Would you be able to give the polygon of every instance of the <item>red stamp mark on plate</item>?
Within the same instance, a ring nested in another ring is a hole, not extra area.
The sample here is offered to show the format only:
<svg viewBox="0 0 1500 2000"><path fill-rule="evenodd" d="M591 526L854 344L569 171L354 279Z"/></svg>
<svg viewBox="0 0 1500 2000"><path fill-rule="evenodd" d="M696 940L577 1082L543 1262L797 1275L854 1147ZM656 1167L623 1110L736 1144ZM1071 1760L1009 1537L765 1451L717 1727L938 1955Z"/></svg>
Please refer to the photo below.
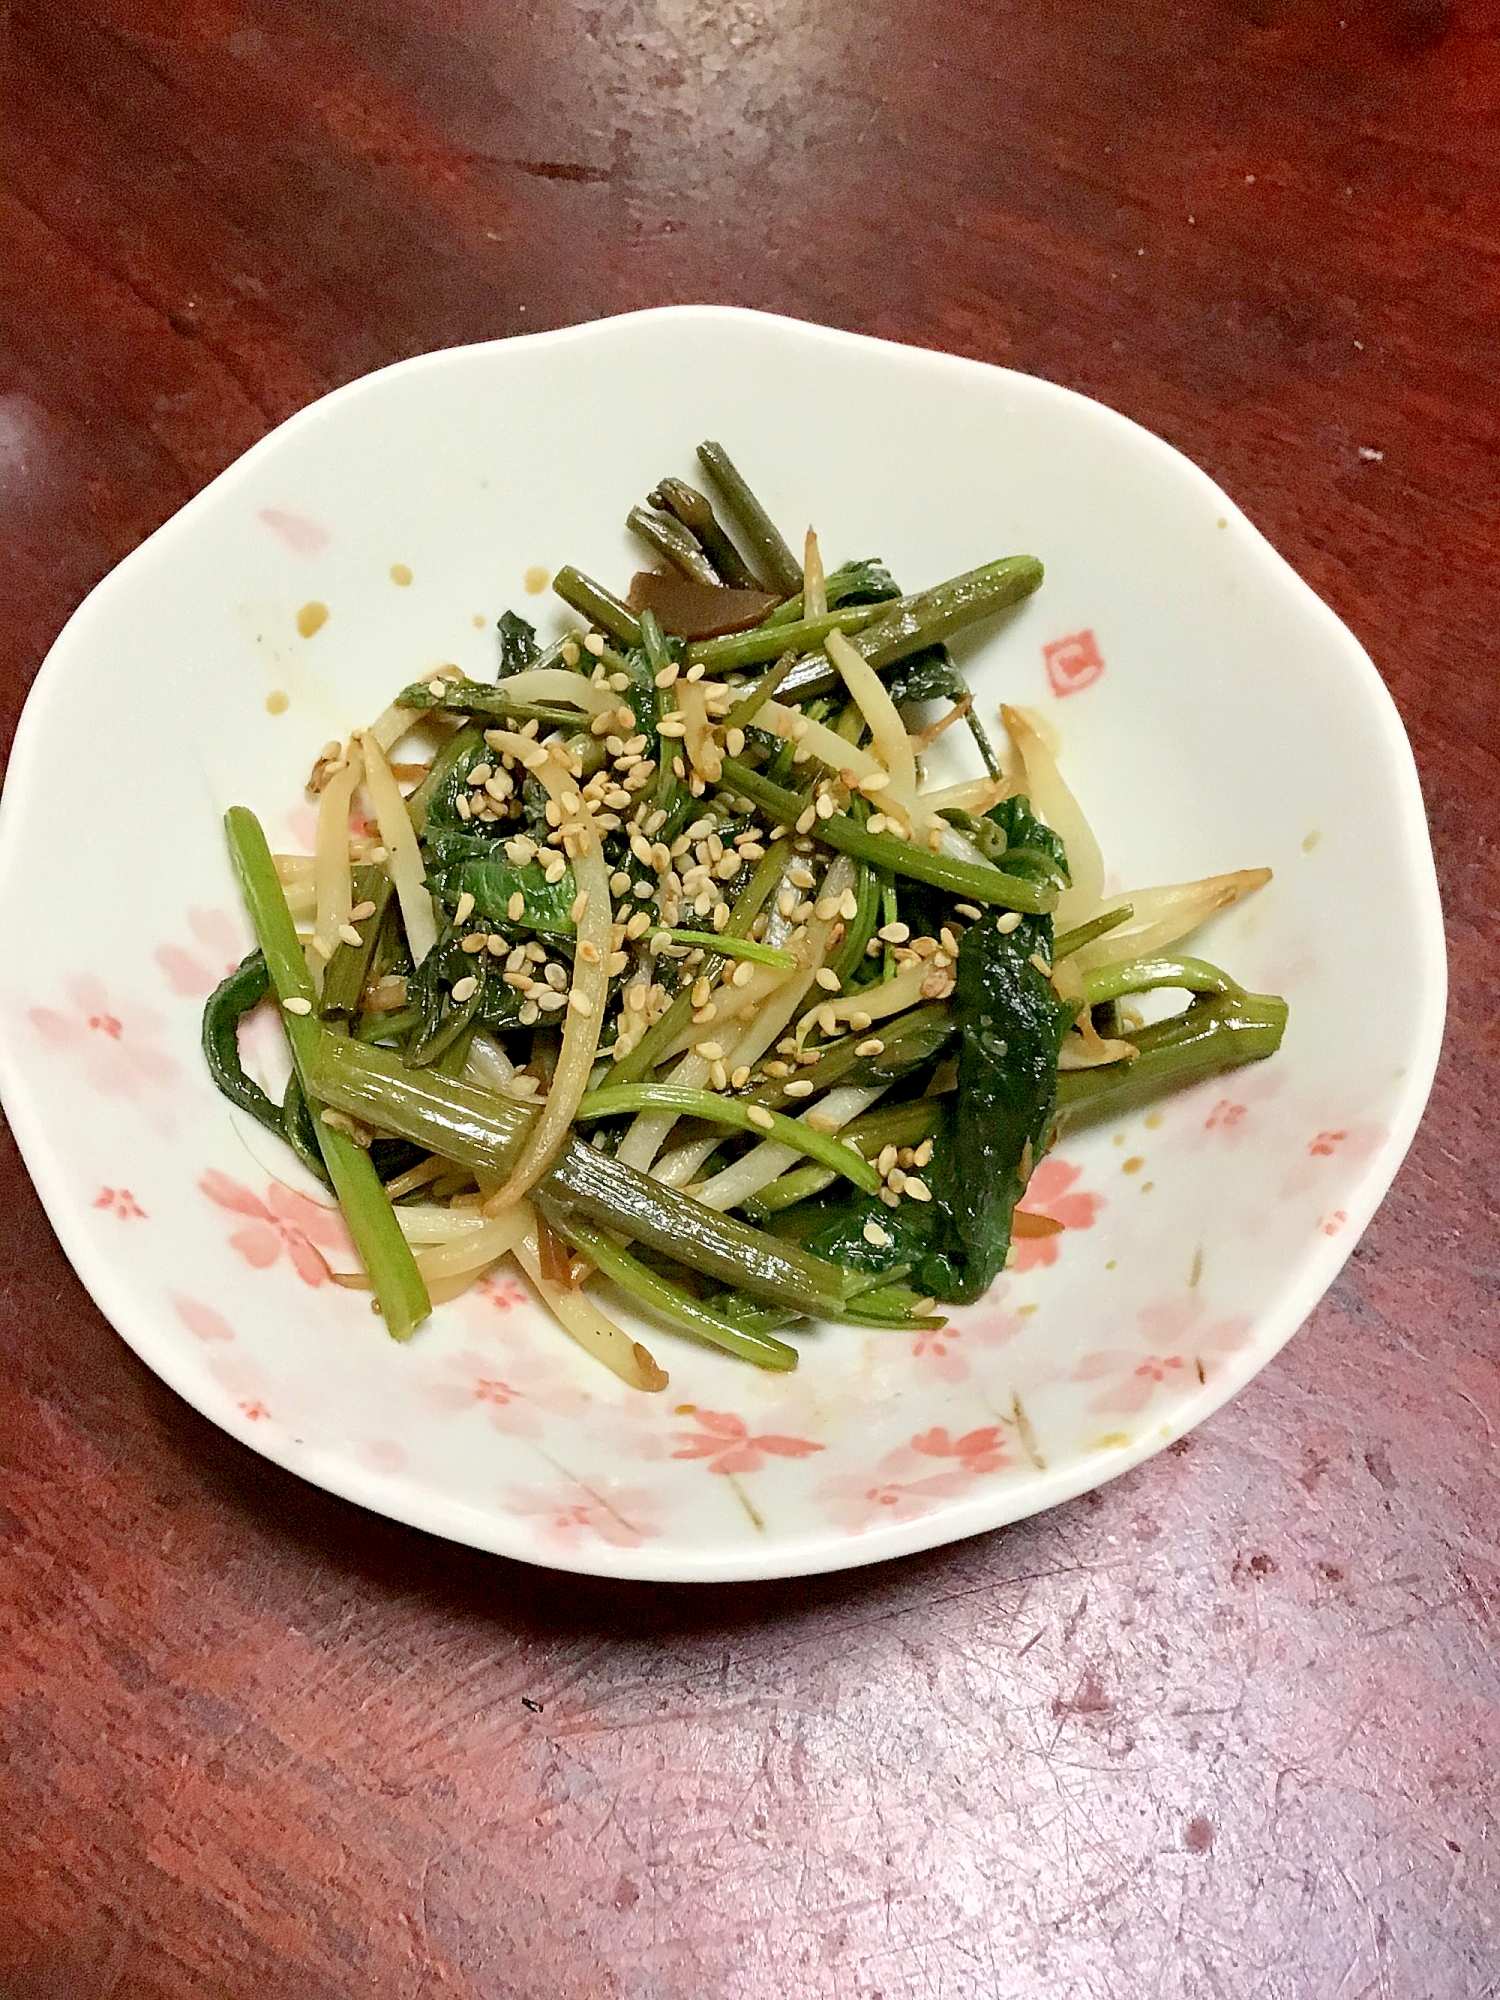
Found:
<svg viewBox="0 0 1500 2000"><path fill-rule="evenodd" d="M1105 667L1094 633L1090 629L1047 643L1042 650L1052 694L1060 698L1082 690L1094 684L1103 674Z"/></svg>

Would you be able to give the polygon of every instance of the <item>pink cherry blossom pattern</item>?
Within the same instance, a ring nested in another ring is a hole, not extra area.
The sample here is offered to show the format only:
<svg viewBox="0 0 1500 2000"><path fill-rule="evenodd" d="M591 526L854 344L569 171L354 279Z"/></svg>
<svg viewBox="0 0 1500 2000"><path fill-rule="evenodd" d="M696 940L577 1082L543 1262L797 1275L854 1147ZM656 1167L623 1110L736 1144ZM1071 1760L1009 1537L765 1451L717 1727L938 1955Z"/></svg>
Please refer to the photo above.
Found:
<svg viewBox="0 0 1500 2000"><path fill-rule="evenodd" d="M480 1408L494 1429L510 1436L534 1438L543 1434L545 1415L576 1415L591 1399L574 1382L563 1360L518 1352L501 1361L469 1349L447 1356L439 1372L422 1386L424 1398L433 1409L455 1415Z"/></svg>
<svg viewBox="0 0 1500 2000"><path fill-rule="evenodd" d="M1275 1073L1238 1071L1227 1088L1224 1079L1211 1079L1162 1106L1163 1116L1172 1120L1174 1134L1188 1150L1239 1146L1247 1141L1265 1140L1266 1130L1261 1108L1281 1090L1281 1080Z"/></svg>
<svg viewBox="0 0 1500 2000"><path fill-rule="evenodd" d="M243 932L225 910L192 908L187 913L187 926L194 939L190 946L170 942L157 947L153 955L173 992L185 997L201 998L210 993L244 956Z"/></svg>
<svg viewBox="0 0 1500 2000"><path fill-rule="evenodd" d="M1095 1382L1103 1384L1086 1406L1093 1413L1137 1414L1144 1409L1165 1381L1185 1386L1201 1379L1188 1360L1180 1354L1142 1356L1138 1350L1100 1350L1084 1355L1069 1378L1076 1382Z"/></svg>
<svg viewBox="0 0 1500 2000"><path fill-rule="evenodd" d="M1001 1277L976 1309L954 1312L943 1327L935 1330L921 1329L915 1337L910 1350L919 1376L934 1376L949 1383L968 1379L976 1349L994 1349L1008 1344L1025 1326L1024 1316L1005 1308L1008 1281Z"/></svg>
<svg viewBox="0 0 1500 2000"><path fill-rule="evenodd" d="M332 540L331 531L322 523L289 509L267 507L260 510L259 518L285 545L299 555L310 556L321 553Z"/></svg>
<svg viewBox="0 0 1500 2000"><path fill-rule="evenodd" d="M474 1289L474 1297L483 1299L496 1313L509 1314L532 1303L531 1295L522 1281L513 1271L503 1269L494 1272Z"/></svg>
<svg viewBox="0 0 1500 2000"><path fill-rule="evenodd" d="M1388 1134L1385 1126L1374 1120L1350 1120L1345 1123L1321 1128L1308 1138L1299 1156L1287 1171L1279 1188L1282 1199L1288 1199L1309 1191L1322 1183L1330 1168L1355 1166L1370 1158L1386 1140Z"/></svg>
<svg viewBox="0 0 1500 2000"><path fill-rule="evenodd" d="M173 1306L182 1322L195 1337L204 1342L233 1342L235 1338L234 1328L217 1310L203 1302L175 1293L170 1295Z"/></svg>
<svg viewBox="0 0 1500 2000"><path fill-rule="evenodd" d="M156 1045L166 1023L151 1009L113 998L98 976L85 972L65 983L69 1007L64 1011L39 1006L29 1010L30 1023L49 1046L75 1057L92 1087L102 1095L139 1098L172 1085L181 1074L179 1063Z"/></svg>
<svg viewBox="0 0 1500 2000"><path fill-rule="evenodd" d="M103 1186L95 1197L92 1206L96 1209L111 1211L122 1220L146 1219L146 1212L142 1209L129 1189Z"/></svg>
<svg viewBox="0 0 1500 2000"><path fill-rule="evenodd" d="M592 1538L617 1548L633 1548L661 1533L656 1517L659 1504L657 1496L645 1489L627 1488L599 1491L575 1481L565 1488L511 1487L503 1498L510 1512L535 1519L540 1537L560 1548L574 1549Z"/></svg>
<svg viewBox="0 0 1500 2000"><path fill-rule="evenodd" d="M977 1479L1014 1464L1000 1426L985 1426L953 1438L944 1427L932 1428L884 1455L869 1473L838 1473L823 1481L812 1496L835 1524L849 1534L862 1534L879 1525L913 1520L932 1511L941 1501L962 1495ZM940 1471L930 1470L934 1459L946 1468Z"/></svg>
<svg viewBox="0 0 1500 2000"><path fill-rule="evenodd" d="M1106 1198L1086 1191L1071 1191L1081 1176L1081 1168L1052 1154L1043 1159L1034 1170L1018 1209L1023 1213L1043 1217L1068 1231L1091 1228ZM1040 1266L1050 1266L1058 1260L1058 1234L1031 1236L1016 1234L1007 1267L1019 1273Z"/></svg>
<svg viewBox="0 0 1500 2000"><path fill-rule="evenodd" d="M322 1250L341 1252L348 1262L354 1259L353 1245L339 1213L273 1180L263 1198L218 1170L210 1169L199 1179L200 1190L217 1205L246 1219L245 1225L230 1235L229 1243L253 1268L264 1269L276 1265L284 1251L297 1275L307 1286L318 1287L330 1278L330 1268Z"/></svg>
<svg viewBox="0 0 1500 2000"><path fill-rule="evenodd" d="M809 1439L772 1433L751 1435L746 1421L732 1413L695 1409L690 1412L698 1431L678 1433L673 1457L680 1459L705 1459L708 1472L723 1475L747 1473L759 1470L769 1457L800 1459L824 1450L822 1445Z"/></svg>
<svg viewBox="0 0 1500 2000"><path fill-rule="evenodd" d="M1205 1365L1246 1345L1253 1321L1246 1315L1213 1316L1202 1292L1195 1287L1149 1302L1137 1310L1136 1319L1149 1345L1164 1352L1174 1350L1203 1360Z"/></svg>

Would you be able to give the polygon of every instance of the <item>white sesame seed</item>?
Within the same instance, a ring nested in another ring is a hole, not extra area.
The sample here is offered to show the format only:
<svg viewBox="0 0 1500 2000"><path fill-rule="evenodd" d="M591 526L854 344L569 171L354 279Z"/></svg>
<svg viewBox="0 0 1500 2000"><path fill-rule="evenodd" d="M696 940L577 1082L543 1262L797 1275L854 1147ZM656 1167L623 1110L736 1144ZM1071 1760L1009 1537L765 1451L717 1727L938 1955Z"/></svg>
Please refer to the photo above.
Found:
<svg viewBox="0 0 1500 2000"><path fill-rule="evenodd" d="M770 1130L774 1129L775 1122L773 1114L762 1106L751 1106L747 1114L750 1122L761 1129Z"/></svg>
<svg viewBox="0 0 1500 2000"><path fill-rule="evenodd" d="M884 1204L891 1208L898 1207L900 1196L888 1186L883 1186L879 1191L879 1197Z"/></svg>
<svg viewBox="0 0 1500 2000"><path fill-rule="evenodd" d="M887 1231L873 1220L869 1220L863 1227L862 1234L865 1241L877 1247L889 1247L891 1239Z"/></svg>
<svg viewBox="0 0 1500 2000"><path fill-rule="evenodd" d="M569 983L567 974L561 965L552 961L545 966L543 975L547 984L557 991L566 991Z"/></svg>
<svg viewBox="0 0 1500 2000"><path fill-rule="evenodd" d="M676 663L672 663L657 673L655 677L655 684L658 689L664 690L674 684L678 677L680 669Z"/></svg>
<svg viewBox="0 0 1500 2000"><path fill-rule="evenodd" d="M741 960L735 967L731 975L731 983L738 988L749 984L754 975L754 967L752 962L747 960Z"/></svg>
<svg viewBox="0 0 1500 2000"><path fill-rule="evenodd" d="M722 1059L724 1055L724 1050L718 1043L711 1041L704 1041L695 1046L695 1053L705 1061L711 1062Z"/></svg>
<svg viewBox="0 0 1500 2000"><path fill-rule="evenodd" d="M736 1091L742 1088L749 1082L751 1071L749 1065L740 1065L731 1072L729 1082Z"/></svg>
<svg viewBox="0 0 1500 2000"><path fill-rule="evenodd" d="M507 914L509 919L514 922L521 921L525 913L525 899L523 893L515 890L509 898L507 904Z"/></svg>
<svg viewBox="0 0 1500 2000"><path fill-rule="evenodd" d="M815 1089L815 1085L810 1079L800 1078L788 1083L785 1087L785 1094L790 1098L803 1098L811 1095Z"/></svg>
<svg viewBox="0 0 1500 2000"><path fill-rule="evenodd" d="M464 938L461 942L460 948L465 954L474 955L484 950L486 943L486 939L483 933L474 933Z"/></svg>
<svg viewBox="0 0 1500 2000"><path fill-rule="evenodd" d="M721 932L727 925L730 915L730 910L728 904L721 902L713 908L711 921L715 932Z"/></svg>
<svg viewBox="0 0 1500 2000"><path fill-rule="evenodd" d="M443 680L435 677L427 683L428 692L435 697L440 697L446 692L446 686Z"/></svg>
<svg viewBox="0 0 1500 2000"><path fill-rule="evenodd" d="M587 1017L593 1013L593 1003L589 996L575 986L568 995L568 1004L572 1010L581 1016Z"/></svg>
<svg viewBox="0 0 1500 2000"><path fill-rule="evenodd" d="M478 989L478 979L473 975L468 975L455 982L452 988L452 996L455 1001L464 1002L471 998Z"/></svg>
<svg viewBox="0 0 1500 2000"><path fill-rule="evenodd" d="M529 999L524 1001L519 1011L519 1021L521 1025L529 1026L535 1024L539 1018L539 1008L536 1002Z"/></svg>
<svg viewBox="0 0 1500 2000"><path fill-rule="evenodd" d="M856 1055L863 1058L878 1056L884 1052L884 1044L882 1040L872 1037L858 1044L855 1051Z"/></svg>
<svg viewBox="0 0 1500 2000"><path fill-rule="evenodd" d="M830 968L825 966L818 969L815 975L816 983L821 987L831 992L838 992L842 983L837 974Z"/></svg>
<svg viewBox="0 0 1500 2000"><path fill-rule="evenodd" d="M580 891L574 900L570 912L571 918L575 925L581 922L588 908L589 898L588 891Z"/></svg>
<svg viewBox="0 0 1500 2000"><path fill-rule="evenodd" d="M891 781L889 772L880 771L869 774L859 780L857 789L866 796L872 797L888 787Z"/></svg>
<svg viewBox="0 0 1500 2000"><path fill-rule="evenodd" d="M366 900L355 905L350 912L351 922L363 922L375 914L375 905L372 901Z"/></svg>
<svg viewBox="0 0 1500 2000"><path fill-rule="evenodd" d="M914 1176L908 1176L905 1183L904 1192L908 1198L923 1202L929 1202L932 1197L924 1181Z"/></svg>
<svg viewBox="0 0 1500 2000"><path fill-rule="evenodd" d="M1022 916L1020 912L1010 911L1001 915L997 921L996 928L999 933L1008 934L1018 928L1022 921Z"/></svg>
<svg viewBox="0 0 1500 2000"><path fill-rule="evenodd" d="M571 668L578 665L580 657L579 647L570 640L563 643L560 649L561 657L567 666Z"/></svg>
<svg viewBox="0 0 1500 2000"><path fill-rule="evenodd" d="M584 636L583 644L585 649L596 658L602 655L605 648L605 641L601 634L591 631Z"/></svg>
<svg viewBox="0 0 1500 2000"><path fill-rule="evenodd" d="M283 1002L284 1011L299 1016L306 1016L312 1013L312 1002L302 997L290 997Z"/></svg>
<svg viewBox="0 0 1500 2000"><path fill-rule="evenodd" d="M542 1010L550 1012L561 1010L567 1003L566 995L549 988L535 992L535 1004Z"/></svg>
<svg viewBox="0 0 1500 2000"><path fill-rule="evenodd" d="M475 906L475 899L470 892L465 891L460 896L456 905L454 915L454 924L463 924L471 914Z"/></svg>
<svg viewBox="0 0 1500 2000"><path fill-rule="evenodd" d="M911 933L908 925L900 922L892 922L882 927L877 934L882 941L893 944L904 944L909 940Z"/></svg>

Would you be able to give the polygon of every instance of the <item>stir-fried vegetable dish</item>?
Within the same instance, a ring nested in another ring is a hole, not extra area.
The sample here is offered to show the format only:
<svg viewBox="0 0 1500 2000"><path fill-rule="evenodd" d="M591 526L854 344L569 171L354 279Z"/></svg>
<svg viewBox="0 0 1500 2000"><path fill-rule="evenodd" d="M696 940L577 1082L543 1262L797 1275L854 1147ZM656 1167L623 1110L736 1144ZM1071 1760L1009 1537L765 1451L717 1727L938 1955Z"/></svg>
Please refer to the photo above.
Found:
<svg viewBox="0 0 1500 2000"><path fill-rule="evenodd" d="M877 559L824 570L814 534L799 562L720 446L698 452L713 497L668 477L627 518L652 558L623 598L568 567L552 583L577 623L549 645L514 612L501 617L493 682L442 667L407 686L372 724L325 748L310 774L318 812L314 855L273 855L253 814L235 807L225 825L259 946L208 1001L203 1044L216 1083L233 1102L280 1136L339 1201L378 1314L404 1340L438 1303L513 1259L565 1331L633 1387L662 1388L666 1373L614 1316L622 1299L649 1319L767 1369L795 1367L797 1332L826 1319L886 1330L940 1327L945 1304L979 1298L1005 1264L1013 1234L1056 1227L1016 1207L1057 1133L1276 1050L1287 1008L1179 947L1208 918L1266 882L1264 869L1106 897L1102 855L1036 714L1004 707L997 754L945 642L1015 605L1042 583L1040 562L1013 555L906 596ZM294 1067L280 1105L242 1067L238 1027L268 997L280 1008ZM951 727L971 732L983 774L934 789L923 779L923 754ZM1186 996L1180 1011L1161 1012L1162 988Z"/></svg>

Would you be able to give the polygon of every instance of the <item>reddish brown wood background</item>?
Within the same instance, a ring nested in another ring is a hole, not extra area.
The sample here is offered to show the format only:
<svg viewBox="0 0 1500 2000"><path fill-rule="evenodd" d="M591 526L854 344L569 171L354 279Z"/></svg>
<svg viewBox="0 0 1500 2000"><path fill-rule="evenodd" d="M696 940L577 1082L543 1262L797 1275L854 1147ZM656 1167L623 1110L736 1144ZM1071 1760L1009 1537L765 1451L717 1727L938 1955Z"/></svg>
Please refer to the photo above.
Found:
<svg viewBox="0 0 1500 2000"><path fill-rule="evenodd" d="M569 1582L421 1539L300 1486L208 1428L147 1376L94 1310L57 1249L8 1139L3 1156L4 1445L0 1988L5 2000L665 1999L1080 1995L1158 2000L1477 2000L1500 1992L1498 1424L1500 1420L1500 944L1500 675L1496 450L1500 386L1500 44L1483 0L990 0L537 0L15 0L5 29L1 243L5 727L66 614L117 559L273 423L358 372L420 350L673 300L735 300L1017 365L1092 392L1162 433L1214 472L1369 645L1400 703L1424 773L1447 905L1455 991L1446 1057L1427 1122L1383 1212L1310 1327L1231 1410L1140 1472L1045 1519L885 1571L762 1589L649 1590Z"/></svg>

